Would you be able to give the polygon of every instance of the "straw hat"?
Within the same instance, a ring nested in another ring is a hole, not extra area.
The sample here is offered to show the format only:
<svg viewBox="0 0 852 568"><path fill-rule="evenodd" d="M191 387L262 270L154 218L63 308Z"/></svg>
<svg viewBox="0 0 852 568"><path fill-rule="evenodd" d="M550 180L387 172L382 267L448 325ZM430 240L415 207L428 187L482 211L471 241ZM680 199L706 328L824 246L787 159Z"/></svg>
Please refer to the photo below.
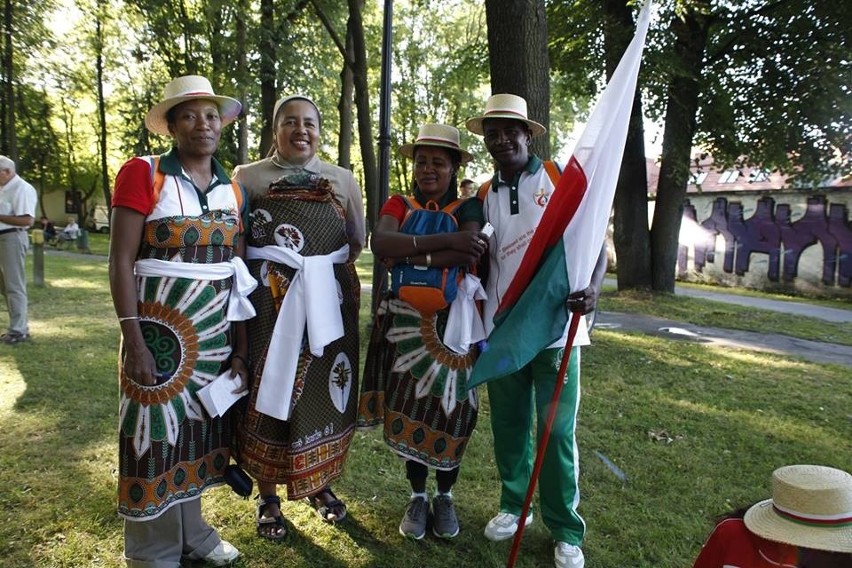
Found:
<svg viewBox="0 0 852 568"><path fill-rule="evenodd" d="M405 157L413 159L415 147L420 146L432 146L450 149L459 152L461 157L461 163L466 164L472 160L473 156L464 149L460 147L460 133L455 127L447 125L434 123L421 126L417 137L413 143L405 144L399 148L399 153Z"/></svg>
<svg viewBox="0 0 852 568"><path fill-rule="evenodd" d="M745 524L750 531L766 539L791 545L824 551L852 553L852 474L830 467L811 465L790 465L775 470L772 475L772 498L758 503L748 509L744 517Z"/></svg>
<svg viewBox="0 0 852 568"><path fill-rule="evenodd" d="M484 135L483 124L483 120L491 118L503 118L519 120L527 124L531 131L532 137L540 136L546 132L546 128L539 123L528 119L527 104L526 100L518 95L504 94L493 94L487 101L484 116L471 118L466 121L466 128L477 135Z"/></svg>
<svg viewBox="0 0 852 568"><path fill-rule="evenodd" d="M167 120L166 116L169 110L181 103L195 99L211 100L218 104L222 127L232 122L239 116L242 106L240 102L232 98L215 94L208 79L202 76L188 75L173 79L164 88L163 100L151 108L145 117L145 126L153 133L163 135L169 135Z"/></svg>

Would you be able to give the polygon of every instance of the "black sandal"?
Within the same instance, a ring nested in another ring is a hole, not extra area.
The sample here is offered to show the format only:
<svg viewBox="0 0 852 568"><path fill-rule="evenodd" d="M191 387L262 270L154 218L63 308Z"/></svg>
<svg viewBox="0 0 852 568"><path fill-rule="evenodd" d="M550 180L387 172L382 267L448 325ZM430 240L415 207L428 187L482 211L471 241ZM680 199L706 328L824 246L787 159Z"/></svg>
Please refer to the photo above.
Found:
<svg viewBox="0 0 852 568"><path fill-rule="evenodd" d="M283 517L280 513L280 508L281 500L277 495L273 495L265 497L259 495L257 499L258 500L256 516L256 529L258 536L275 541L283 540L288 535L288 529ZM272 517L264 517L263 515L265 508L270 505L275 505L279 507L279 515Z"/></svg>
<svg viewBox="0 0 852 568"><path fill-rule="evenodd" d="M314 508L321 519L325 522L333 524L346 518L347 514L347 508L344 502L338 499L330 487L326 487L313 495L306 498L309 504ZM321 500L320 496L325 494L328 495L333 499L325 503Z"/></svg>

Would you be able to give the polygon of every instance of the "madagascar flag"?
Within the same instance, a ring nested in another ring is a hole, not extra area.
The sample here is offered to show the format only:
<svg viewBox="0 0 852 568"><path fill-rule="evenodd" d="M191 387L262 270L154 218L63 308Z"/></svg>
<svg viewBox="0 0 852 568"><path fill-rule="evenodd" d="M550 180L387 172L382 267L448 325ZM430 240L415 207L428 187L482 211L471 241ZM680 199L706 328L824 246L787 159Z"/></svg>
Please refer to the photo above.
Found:
<svg viewBox="0 0 852 568"><path fill-rule="evenodd" d="M515 372L525 366L540 352L562 336L570 316L564 305L567 296L588 286L604 240L618 178L644 43L649 24L651 0L647 0L640 13L636 33L595 107L566 167L550 197L547 207L533 235L519 267L495 314L494 328L488 338L489 347L477 360L469 383L471 387Z"/></svg>

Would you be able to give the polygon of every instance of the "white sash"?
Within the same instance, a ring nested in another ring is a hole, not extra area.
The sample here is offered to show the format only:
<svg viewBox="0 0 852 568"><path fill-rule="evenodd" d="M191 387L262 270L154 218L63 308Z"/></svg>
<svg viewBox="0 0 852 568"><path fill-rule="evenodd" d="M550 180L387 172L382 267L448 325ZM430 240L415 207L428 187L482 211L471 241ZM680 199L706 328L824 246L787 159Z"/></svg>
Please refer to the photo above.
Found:
<svg viewBox="0 0 852 568"><path fill-rule="evenodd" d="M485 330L480 314L476 308L475 300L485 300L487 297L479 278L467 273L459 285L456 297L451 304L443 338L443 342L448 348L457 353L463 355L467 354L471 345L486 338Z"/></svg>
<svg viewBox="0 0 852 568"><path fill-rule="evenodd" d="M270 341L256 401L256 409L263 414L282 420L289 418L298 361L306 329L310 351L316 357L322 356L325 346L344 335L343 321L333 265L346 262L349 254L349 244L328 255L303 256L286 247L269 245L262 247L247 247L247 258L251 260L267 260L286 265L296 270L279 311Z"/></svg>
<svg viewBox="0 0 852 568"><path fill-rule="evenodd" d="M233 278L228 304L227 313L227 321L243 321L255 317L256 312L248 297L258 284L256 280L252 277L242 259L235 256L231 261L210 264L167 261L156 259L140 259L135 262L135 275L140 276L173 277L197 280L221 280L229 278Z"/></svg>

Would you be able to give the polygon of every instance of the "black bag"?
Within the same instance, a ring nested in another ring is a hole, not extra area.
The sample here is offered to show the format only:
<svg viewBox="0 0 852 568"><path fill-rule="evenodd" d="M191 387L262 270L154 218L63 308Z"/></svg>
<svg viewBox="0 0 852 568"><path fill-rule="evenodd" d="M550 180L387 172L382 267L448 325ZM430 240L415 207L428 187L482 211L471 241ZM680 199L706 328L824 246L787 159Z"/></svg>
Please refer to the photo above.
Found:
<svg viewBox="0 0 852 568"><path fill-rule="evenodd" d="M251 496L253 489L253 481L249 475L237 465L233 464L227 466L224 475L224 479L234 492L246 499Z"/></svg>

